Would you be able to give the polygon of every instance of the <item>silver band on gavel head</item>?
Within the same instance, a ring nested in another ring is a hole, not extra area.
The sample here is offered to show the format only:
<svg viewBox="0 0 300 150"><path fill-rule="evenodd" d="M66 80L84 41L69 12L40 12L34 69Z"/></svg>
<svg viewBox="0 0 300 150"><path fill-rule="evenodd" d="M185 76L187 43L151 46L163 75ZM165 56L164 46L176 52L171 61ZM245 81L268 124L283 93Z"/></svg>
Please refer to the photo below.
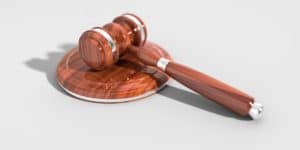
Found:
<svg viewBox="0 0 300 150"><path fill-rule="evenodd" d="M125 15L121 15L129 19L136 24L137 28L134 29L135 32L139 30L140 30L140 37L142 42L140 43L144 43L146 40L146 30L144 28L145 25L137 18L136 17L136 16L128 14L123 14Z"/></svg>
<svg viewBox="0 0 300 150"><path fill-rule="evenodd" d="M114 41L110 35L109 33L108 33L104 30L100 28L94 28L89 31L93 31L101 35L106 39L109 44L113 53L114 52L116 51L116 45Z"/></svg>

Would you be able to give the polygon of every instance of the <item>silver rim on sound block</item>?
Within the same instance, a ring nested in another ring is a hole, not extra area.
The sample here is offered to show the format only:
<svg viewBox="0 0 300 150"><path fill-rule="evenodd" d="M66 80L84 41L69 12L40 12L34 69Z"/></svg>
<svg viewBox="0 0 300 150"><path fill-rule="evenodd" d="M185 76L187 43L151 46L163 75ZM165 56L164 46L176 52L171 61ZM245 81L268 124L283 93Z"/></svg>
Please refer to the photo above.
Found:
<svg viewBox="0 0 300 150"><path fill-rule="evenodd" d="M57 79L57 82L63 90L67 92L69 94L73 96L82 100L91 101L91 102L108 103L116 103L132 101L144 98L150 96L154 94L160 90L167 85L170 80L169 78L166 82L156 89L151 91L149 91L141 95L133 97L117 99L106 99L90 97L85 96L77 94L73 92L62 86L62 85Z"/></svg>

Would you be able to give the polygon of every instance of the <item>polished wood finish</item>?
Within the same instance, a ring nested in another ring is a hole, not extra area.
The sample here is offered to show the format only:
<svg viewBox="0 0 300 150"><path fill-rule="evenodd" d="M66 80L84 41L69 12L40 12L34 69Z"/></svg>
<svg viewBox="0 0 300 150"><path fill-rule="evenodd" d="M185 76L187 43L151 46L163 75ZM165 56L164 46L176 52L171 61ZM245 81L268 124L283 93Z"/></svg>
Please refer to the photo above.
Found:
<svg viewBox="0 0 300 150"><path fill-rule="evenodd" d="M112 49L109 44L106 38L102 35L92 30L87 31L82 34L79 40L79 49L80 55L87 65L94 69L99 70L103 70L117 62L120 55L124 53L128 46L132 45L139 46L144 45L147 37L147 31L146 27L143 22L140 18L133 14L125 14L114 19L112 23L107 24L102 27L96 27L92 29L101 29L107 32L112 38L116 45L116 51L112 53ZM136 19L142 24L144 33L141 33L141 29L131 20L125 17L127 15L131 16ZM141 39L141 34L145 34L144 39Z"/></svg>
<svg viewBox="0 0 300 150"><path fill-rule="evenodd" d="M108 24L103 27L104 30L108 32L115 42L117 51L118 52L112 53L112 47L109 47L107 41L103 36L90 31L84 33L79 41L79 48L81 56L90 67L99 70L104 69L117 62L119 56L123 54L127 51L134 55L147 65L160 67L156 65L160 58L164 57L164 50L156 44L151 44L144 46L141 37L141 33L139 29L133 21L123 16L120 16L115 19L113 23ZM202 95L207 97L217 103L220 104L238 114L244 116L248 115L251 105L254 101L254 98L228 85L205 74L175 62L170 62L166 67L164 71L170 76L187 87ZM146 26L142 23L144 28ZM141 20L137 17L140 22Z"/></svg>
<svg viewBox="0 0 300 150"><path fill-rule="evenodd" d="M113 20L114 23L118 23L119 24L123 27L128 31L130 31L126 33L132 35L131 38L131 44L137 46L141 46L145 44L146 43L147 35L147 30L146 26L144 22L141 18L134 14L130 13L126 13L121 16L117 17ZM143 26L143 28L145 32L145 40L141 39L141 34L142 34L140 29L139 28L135 23L128 19L129 18L124 17L124 15L129 15L135 17Z"/></svg>
<svg viewBox="0 0 300 150"><path fill-rule="evenodd" d="M172 61L170 61L166 67L165 72L171 77L189 88L202 95L212 100L217 103L222 105L236 113L242 116L247 116L251 107L251 103L254 103L254 98L228 85L205 74L183 65ZM138 47L132 46L128 49L131 53L138 57L142 62L148 65L155 66L160 58L163 57L163 53L161 53L160 49L164 49L153 43L151 46Z"/></svg>
<svg viewBox="0 0 300 150"><path fill-rule="evenodd" d="M251 103L255 100L250 96L226 84L207 75L198 71L175 62L170 62L167 66L165 72L169 75L174 79L179 82L202 95L226 107L236 113L243 116L247 116L251 107Z"/></svg>
<svg viewBox="0 0 300 150"><path fill-rule="evenodd" d="M56 75L58 83L69 93L83 99L98 102L103 102L112 103L119 102L130 101L147 96L153 93L165 85L169 79L167 75L156 68L144 65L144 64L130 53L123 55L117 63L101 71L97 71L90 68L81 58L79 53L78 48L74 48L67 53L60 62L57 67L57 71ZM168 53L161 49L160 52L165 57L171 59ZM147 43L144 47L152 47L152 43Z"/></svg>

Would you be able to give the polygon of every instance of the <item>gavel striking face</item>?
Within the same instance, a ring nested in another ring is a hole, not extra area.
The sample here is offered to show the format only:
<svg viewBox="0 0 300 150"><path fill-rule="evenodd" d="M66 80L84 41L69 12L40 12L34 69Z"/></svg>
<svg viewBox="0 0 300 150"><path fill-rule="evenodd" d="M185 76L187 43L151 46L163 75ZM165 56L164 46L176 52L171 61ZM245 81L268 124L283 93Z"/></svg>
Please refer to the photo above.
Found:
<svg viewBox="0 0 300 150"><path fill-rule="evenodd" d="M140 18L132 14L125 14L114 19L112 23L107 24L102 27L96 27L83 33L79 41L79 48L81 57L85 62L88 65L92 68L98 70L102 70L118 61L119 56L125 52L128 47L132 46L142 46L146 41L147 35L147 31L146 27L143 22Z"/></svg>
<svg viewBox="0 0 300 150"><path fill-rule="evenodd" d="M162 57L162 54L157 50L160 48L157 44L153 47L143 47L143 45L146 41L147 33L145 25L141 19L132 14L125 14L114 19L113 23L107 24L103 28L97 27L83 33L79 41L79 49L81 57L86 63L90 67L97 70L102 70L117 62L120 55L127 52L133 53L138 58L147 65L155 66L163 71L177 81L196 92L221 105L242 116L249 116L253 119L257 119L262 116L263 106L255 102L254 103L254 98L245 93L230 86L205 74L168 59Z"/></svg>

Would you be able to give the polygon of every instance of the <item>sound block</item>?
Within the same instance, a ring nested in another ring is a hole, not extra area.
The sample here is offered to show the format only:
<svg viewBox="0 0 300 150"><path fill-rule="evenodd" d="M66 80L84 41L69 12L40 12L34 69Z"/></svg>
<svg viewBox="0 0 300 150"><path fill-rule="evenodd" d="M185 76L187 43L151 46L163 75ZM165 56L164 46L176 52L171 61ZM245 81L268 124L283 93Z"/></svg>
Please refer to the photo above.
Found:
<svg viewBox="0 0 300 150"><path fill-rule="evenodd" d="M145 65L130 53L123 55L118 62L118 63L102 71L91 70L80 57L78 48L73 48L61 60L57 67L56 74L57 82L66 92L75 97L81 99L94 102L113 103L132 101L146 97L151 95L166 85L169 79L167 75L156 68ZM159 50L165 58L171 59L170 55L165 50L153 43L146 43L145 46L150 48Z"/></svg>

